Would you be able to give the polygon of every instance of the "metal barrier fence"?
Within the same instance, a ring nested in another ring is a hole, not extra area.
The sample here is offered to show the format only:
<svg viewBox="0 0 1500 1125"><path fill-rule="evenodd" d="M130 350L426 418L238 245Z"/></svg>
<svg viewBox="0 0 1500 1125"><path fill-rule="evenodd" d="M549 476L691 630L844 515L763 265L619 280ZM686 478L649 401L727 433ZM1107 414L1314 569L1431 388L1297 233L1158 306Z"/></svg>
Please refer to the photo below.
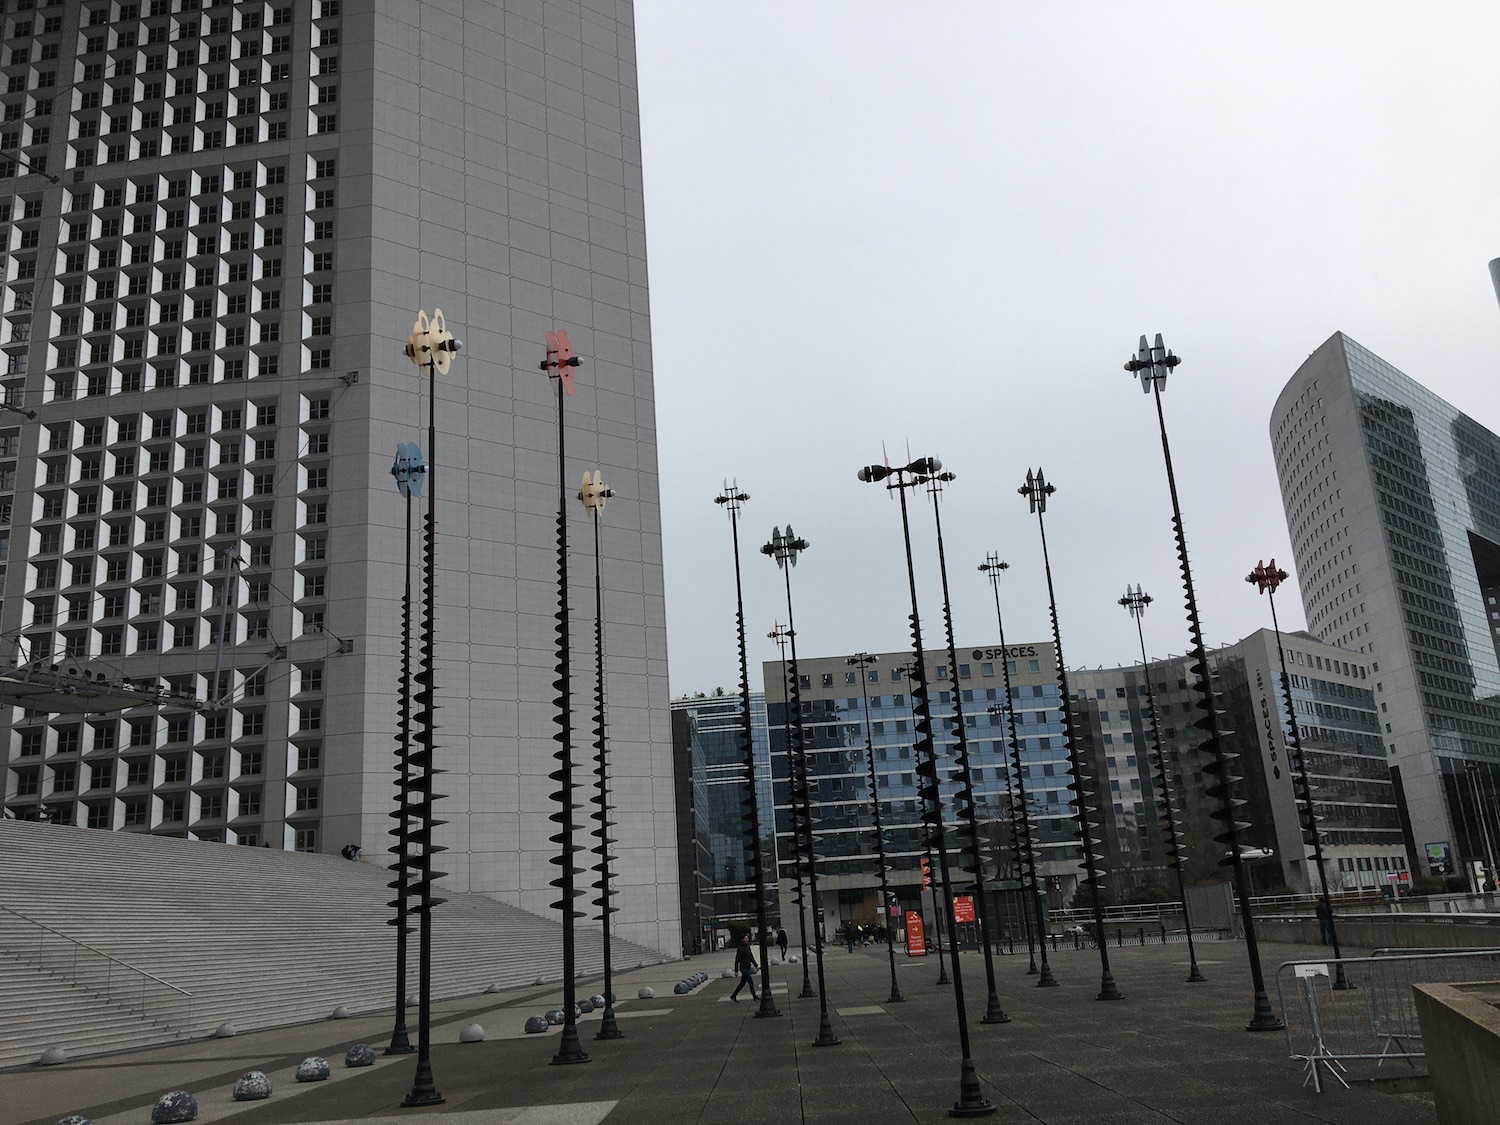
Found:
<svg viewBox="0 0 1500 1125"><path fill-rule="evenodd" d="M1500 949L1438 953L1381 950L1378 957L1346 958L1341 962L1348 989L1339 988L1338 964L1331 960L1285 962L1277 971L1278 1006L1284 1017L1289 1057L1305 1062L1306 1079L1321 1094L1325 1072L1347 1088L1351 1065L1359 1077L1376 1077L1387 1062L1405 1062L1408 1073L1425 1071L1425 1054L1411 988L1418 983L1449 983L1500 979Z"/></svg>
<svg viewBox="0 0 1500 1125"><path fill-rule="evenodd" d="M193 994L4 906L0 906L0 948L26 963L35 966L180 1035L188 1035L193 1015Z"/></svg>

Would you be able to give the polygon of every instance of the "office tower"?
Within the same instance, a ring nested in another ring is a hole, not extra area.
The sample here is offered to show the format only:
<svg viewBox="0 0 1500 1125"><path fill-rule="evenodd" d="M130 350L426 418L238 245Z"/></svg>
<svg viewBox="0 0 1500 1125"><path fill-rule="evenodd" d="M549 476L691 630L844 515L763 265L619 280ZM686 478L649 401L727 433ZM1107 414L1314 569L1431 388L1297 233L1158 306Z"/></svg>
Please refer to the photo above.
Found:
<svg viewBox="0 0 1500 1125"><path fill-rule="evenodd" d="M1382 736L1411 848L1431 874L1467 873L1471 881L1492 847L1494 797L1500 778L1500 671L1493 621L1500 621L1500 438L1340 332L1333 335L1304 362L1278 397L1269 426L1309 630L1324 641L1361 653L1368 660Z"/></svg>
<svg viewBox="0 0 1500 1125"><path fill-rule="evenodd" d="M742 704L739 694L713 694L697 693L671 702L674 751L678 765L679 855L684 948L714 949L716 934L732 919L755 921L755 884L746 840L744 817L745 781ZM775 885L776 859L771 778L764 692L750 693L752 755L755 762L757 803L762 825L762 848L767 878L767 916L769 924L777 924L779 907Z"/></svg>
<svg viewBox="0 0 1500 1125"><path fill-rule="evenodd" d="M1385 755L1367 659L1299 632L1282 635L1295 708L1332 890L1373 890L1411 869ZM1251 878L1260 890L1282 885L1303 893L1321 888L1309 846L1304 846L1294 791L1275 634L1263 628L1240 641L1208 652L1211 673L1225 717L1226 749L1234 753L1242 820L1250 824L1240 835L1243 846L1272 853L1250 862ZM1104 832L1106 884L1120 898L1144 882L1172 885L1158 804L1160 786L1152 756L1152 726L1142 668L1138 665L1069 672L1082 741L1098 769ZM1208 798L1200 733L1194 726L1196 696L1186 656L1152 660L1146 672L1187 852L1185 862L1190 879L1204 881L1227 875L1218 865L1223 846L1214 844L1216 800Z"/></svg>
<svg viewBox="0 0 1500 1125"><path fill-rule="evenodd" d="M4 0L0 40L0 350L4 351L0 476L8 528L2 628L17 661L170 689L162 704L88 716L14 712L0 726L8 760L6 806L86 826L331 852L357 841L374 856L388 845L400 666L405 507L389 476L397 441L422 443L438 503L436 700L442 858L451 885L549 912L556 587L557 436L553 393L539 369L546 330L566 327L584 363L569 409L569 494L585 468L599 468L617 496L602 519L620 933L645 944L676 948L675 850L653 402L631 6L622 0L416 4L403 1ZM427 381L401 353L417 309L441 307L466 350L437 385L437 448L426 449ZM576 670L591 668L592 602L583 509L573 504ZM576 760L590 756L589 689L577 689Z"/></svg>
<svg viewBox="0 0 1500 1125"><path fill-rule="evenodd" d="M917 798L916 755L908 671L911 652L876 654L876 663L864 669L850 667L847 656L799 658L799 690L803 707L812 819L818 842L820 892L830 934L843 919L872 924L881 918L865 746L867 718L875 756L892 891L904 909L920 909L923 824ZM1002 659L1007 661L1033 823L1039 840L1038 871L1060 906L1071 896L1081 860L1062 727L1054 650L1050 643L959 648L960 665L951 670L946 649L926 652L944 812L953 833L952 734L953 692L961 694L983 844L1000 863L1002 880L1014 879L1009 817L1012 793L1006 782L1009 748L1001 711L1004 700ZM780 660L763 663L783 904L792 902L795 856L788 779L788 713L785 675ZM950 861L967 864L966 841L950 835Z"/></svg>

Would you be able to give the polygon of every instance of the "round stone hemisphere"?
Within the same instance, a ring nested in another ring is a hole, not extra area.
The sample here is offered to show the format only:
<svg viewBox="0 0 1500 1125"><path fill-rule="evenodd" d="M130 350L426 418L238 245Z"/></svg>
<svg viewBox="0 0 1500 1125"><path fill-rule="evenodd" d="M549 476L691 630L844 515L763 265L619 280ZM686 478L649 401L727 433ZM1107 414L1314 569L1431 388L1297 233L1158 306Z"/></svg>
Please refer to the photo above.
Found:
<svg viewBox="0 0 1500 1125"><path fill-rule="evenodd" d="M330 1075L330 1067L325 1057L313 1056L304 1059L298 1066L295 1077L297 1082L315 1082L327 1080Z"/></svg>
<svg viewBox="0 0 1500 1125"><path fill-rule="evenodd" d="M173 1125L194 1120L198 1113L198 1106L195 1097L186 1091L178 1090L162 1095L153 1108L151 1118L153 1125Z"/></svg>
<svg viewBox="0 0 1500 1125"><path fill-rule="evenodd" d="M232 1098L236 1101L264 1100L272 1095L272 1085L267 1075L259 1071L251 1071L238 1078L232 1089Z"/></svg>
<svg viewBox="0 0 1500 1125"><path fill-rule="evenodd" d="M638 989L638 999L649 999L654 998L654 989L648 986Z"/></svg>
<svg viewBox="0 0 1500 1125"><path fill-rule="evenodd" d="M550 1026L545 1016L541 1015L533 1015L526 1020L524 1028L525 1032L532 1034L546 1032Z"/></svg>
<svg viewBox="0 0 1500 1125"><path fill-rule="evenodd" d="M472 1023L463 1027L458 1038L461 1043L474 1043L484 1041L486 1033L481 1024Z"/></svg>
<svg viewBox="0 0 1500 1125"><path fill-rule="evenodd" d="M355 1044L346 1051L344 1062L345 1068L355 1068L373 1066L376 1060L376 1054L374 1048L367 1044Z"/></svg>

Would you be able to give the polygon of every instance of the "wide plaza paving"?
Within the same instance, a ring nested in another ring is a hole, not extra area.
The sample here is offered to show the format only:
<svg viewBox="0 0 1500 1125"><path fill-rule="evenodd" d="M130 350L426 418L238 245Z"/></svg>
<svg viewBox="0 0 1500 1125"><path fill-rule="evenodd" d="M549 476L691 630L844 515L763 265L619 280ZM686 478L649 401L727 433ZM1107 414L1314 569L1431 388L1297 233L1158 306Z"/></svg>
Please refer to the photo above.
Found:
<svg viewBox="0 0 1500 1125"><path fill-rule="evenodd" d="M825 951L828 1003L837 1046L816 1047L820 1001L800 998L801 966L770 966L781 1018L759 1019L747 992L730 1004L729 951L618 976L620 1040L596 1042L597 1015L580 1021L587 1065L550 1066L558 1035L525 1035L524 1019L557 1003L555 987L448 1002L435 1009L431 1068L446 1103L436 1108L401 1109L415 1070L414 1056L381 1057L373 1069L343 1068L344 1048L359 1041L384 1049L391 1017L362 1017L0 1074L0 1125L50 1122L80 1112L99 1125L147 1125L156 1096L177 1087L196 1093L202 1123L233 1117L235 1125L270 1125L443 1114L451 1125L657 1125L690 1121L724 1125L799 1122L860 1125L942 1121L958 1095L960 1059L952 987L937 984L937 960L896 959L903 1004L888 1004L890 973L883 946L847 951L836 945ZM1077 1125L1311 1125L1426 1125L1437 1121L1430 1095L1356 1085L1315 1094L1279 1033L1246 1033L1252 998L1243 943L1200 944L1205 983L1187 985L1186 947L1179 945L1111 948L1111 963L1124 1000L1098 1002L1098 952L1064 949L1051 957L1060 988L1037 989L1024 955L996 957L997 989L1011 1022L984 1026L985 967L979 954L963 955L973 1058L995 1121ZM235 1078L251 1068L269 1073L276 1091L268 1102L234 1103L227 1094ZM1278 962L1325 956L1320 949L1267 944L1261 949L1273 1003ZM290 1076L299 1060L324 1054L334 1069L330 1082L297 1085ZM675 981L700 969L711 979L688 995L673 995ZM485 1042L459 1043L459 1030L474 1021L486 1028ZM635 998L643 984L655 988L654 999Z"/></svg>

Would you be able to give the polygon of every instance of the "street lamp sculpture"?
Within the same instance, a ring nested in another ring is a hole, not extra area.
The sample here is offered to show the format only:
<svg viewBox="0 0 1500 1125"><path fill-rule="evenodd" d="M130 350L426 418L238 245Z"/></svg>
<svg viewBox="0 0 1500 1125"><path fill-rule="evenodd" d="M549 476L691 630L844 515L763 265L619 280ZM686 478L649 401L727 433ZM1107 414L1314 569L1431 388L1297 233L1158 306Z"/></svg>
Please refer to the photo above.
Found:
<svg viewBox="0 0 1500 1125"><path fill-rule="evenodd" d="M771 539L760 548L762 554L773 559L784 576L788 619L787 632L791 658L786 677L789 717L789 754L794 802L801 806L808 890L812 908L814 949L817 965L820 1018L818 1034L813 1042L814 1047L838 1045L841 1040L833 1033L828 1011L821 916L822 912L818 888L816 838L813 831L806 736L801 707L798 662L790 574L800 553L808 548L808 542L795 536L789 524L784 535L779 528L774 528Z"/></svg>
<svg viewBox="0 0 1500 1125"><path fill-rule="evenodd" d="M1203 770L1216 780L1207 790L1207 796L1219 802L1219 808L1211 816L1222 823L1223 831L1213 839L1226 847L1227 857L1219 863L1233 868L1253 987L1253 1015L1246 1028L1251 1031L1273 1031L1285 1028L1270 1005L1262 970L1249 895L1248 875L1239 840L1239 830L1249 824L1237 821L1237 808L1245 802L1233 797L1233 784L1241 779L1232 773L1232 762L1238 755L1226 749L1220 724L1221 713L1216 706L1195 595L1161 398L1168 374L1182 361L1165 347L1158 333L1153 346L1141 335L1137 355L1125 363L1126 370L1139 376L1143 392L1154 397L1173 513L1173 527L1183 582L1192 661L1190 668L1196 679L1200 716L1194 725L1206 735L1204 745L1212 759Z"/></svg>
<svg viewBox="0 0 1500 1125"><path fill-rule="evenodd" d="M773 1017L781 1014L774 1004L770 987L768 918L766 907L765 860L753 744L753 733L738 528L738 513L749 494L727 483L715 502L726 509L731 519L736 587L736 624L740 680L740 748L745 777L745 796L742 802L742 820L748 847L751 875L755 885L755 907L762 972L761 1000L755 1018Z"/></svg>
<svg viewBox="0 0 1500 1125"><path fill-rule="evenodd" d="M904 1002L904 997L900 991L897 980L894 941L894 927L891 923L890 906L892 899L888 878L889 867L887 860L877 772L873 747L867 670L878 662L878 657L862 652L846 659L849 665L857 668L861 683L864 707L865 746L880 886L881 909L887 941L891 986L888 1002Z"/></svg>
<svg viewBox="0 0 1500 1125"><path fill-rule="evenodd" d="M951 913L951 901L945 904L940 901L940 882L933 874L933 850L928 842L921 858L922 870L922 886L930 892L933 916L933 926L930 944L936 949L939 975L935 983L939 987L951 984L947 969L945 929L944 918ZM899 666L895 671L908 680L914 682L914 664ZM919 745L916 751L919 764L921 759L921 751ZM921 897L919 888L918 903L920 909Z"/></svg>
<svg viewBox="0 0 1500 1125"><path fill-rule="evenodd" d="M388 868L395 873L395 880L387 886L396 891L396 899L388 905L395 909L394 919L387 923L396 927L395 977L396 997L395 1019L391 1039L384 1053L390 1055L411 1053L415 1048L411 1045L406 1020L407 955L408 949L411 851L414 840L411 812L412 792L415 780L411 770L411 673L412 573L412 499L419 496L426 465L417 443L398 443L391 472L405 503L405 554L402 629L401 685L398 708L397 808L389 814L397 823L390 833L397 841L391 849L397 861Z"/></svg>
<svg viewBox="0 0 1500 1125"><path fill-rule="evenodd" d="M799 943L803 982L798 998L811 998L817 995L811 984L810 975L811 962L808 953L806 918L806 901L803 888L803 875L805 866L803 813L797 783L798 767L790 748L791 737L789 722L787 727L789 808L793 842L794 901L798 909ZM791 635L789 628L776 623L768 636L779 649L783 684L787 682L788 666L787 648Z"/></svg>
<svg viewBox="0 0 1500 1125"><path fill-rule="evenodd" d="M405 812L419 816L420 825L410 836L419 849L418 878L413 889L420 897L419 914L419 1035L417 1067L413 1087L402 1103L407 1106L441 1105L445 1100L435 1087L430 1060L431 978L431 912L444 901L433 896L433 881L447 873L433 870L433 854L444 849L433 842L433 829L442 822L434 818L434 802L443 795L434 793L435 763L435 634L437 525L435 484L430 481L424 539L425 586L420 670L417 675L417 749L410 754L409 767L415 774L415 803L408 802ZM420 310L406 345L406 355L420 369L426 368L429 381L428 447L435 465L437 459L435 413L437 374L446 374L461 344L448 330L441 309L435 309L431 319Z"/></svg>
<svg viewBox="0 0 1500 1125"><path fill-rule="evenodd" d="M1106 1001L1124 999L1111 973L1104 927L1098 865L1102 860L1102 853L1096 850L1096 833L1098 826L1092 815L1098 808L1090 803L1095 799L1075 733L1071 697L1060 635L1060 627L1045 530L1044 515L1049 497L1056 488L1046 481L1040 467L1034 472L1029 469L1025 483L1017 492L1027 498L1031 512L1037 516L1044 558L1044 564L1061 700L1060 706L1063 735L1076 793L1075 807L1084 862L1085 882L1090 891L1094 928L1101 960L1101 984L1097 999Z"/></svg>
<svg viewBox="0 0 1500 1125"><path fill-rule="evenodd" d="M1013 805L1012 823L1017 843L1018 863L1022 863L1031 889L1031 912L1027 915L1028 943L1034 926L1041 953L1041 966L1037 987L1056 987L1057 983L1048 962L1043 894L1038 876L1036 854L1040 846L1033 829L1025 783L1025 771L1019 734L1016 723L999 592L1000 576L1009 566L992 552L978 569L987 575L992 587L997 615L997 627L1001 651L1002 685L1005 700L1003 708L1010 754L1010 768L1007 772L1007 788L1014 773L1018 803ZM1034 956L1027 973L1038 973Z"/></svg>
<svg viewBox="0 0 1500 1125"><path fill-rule="evenodd" d="M872 465L859 469L858 478L865 483L885 483L886 490L896 492L900 509L911 609L909 621L914 654L910 674L915 732L919 759L916 772L921 779L919 795L926 823L926 845L932 849L947 903L953 901L937 766L911 540L906 490L919 485L920 479L940 472L942 463L935 457L922 457L904 466ZM951 942L949 953L954 984L953 990L961 1053L959 1098L949 1110L950 1115L962 1117L988 1115L998 1108L984 1097L971 1054L960 960L956 942Z"/></svg>
<svg viewBox="0 0 1500 1125"><path fill-rule="evenodd" d="M1028 949L1028 964L1027 975L1038 975L1035 933L1032 923L1032 910L1028 901L1026 868L1022 858L1022 846L1019 814L1014 780L1010 767L1009 759L1002 754L1006 788L1006 805L1010 830L1011 846L1017 885L1020 892L1020 911ZM993 723L1000 725L1003 731L1007 719L1005 707L998 703L990 703L987 708ZM998 878L999 862L997 857L996 864Z"/></svg>
<svg viewBox="0 0 1500 1125"><path fill-rule="evenodd" d="M964 869L974 877L973 892L977 907L976 916L986 973L987 989L986 1011L980 1022L987 1024L1007 1023L1011 1020L1002 1008L996 989L994 968L977 817L977 807L960 684L940 508L942 485L955 479L953 472L938 472L927 475L926 482L934 511L945 636L949 665L953 709L951 715L955 743L954 766L948 779L957 785L957 792L961 802L954 817L968 834L969 863Z"/></svg>
<svg viewBox="0 0 1500 1125"><path fill-rule="evenodd" d="M1182 851L1183 837L1177 826L1172 786L1161 735L1159 720L1150 683L1150 670L1144 642L1142 620L1145 608L1154 600L1137 586L1129 588L1118 603L1130 613L1136 623L1142 658L1142 679L1150 720L1154 763L1160 795L1158 805L1164 818L1163 838L1176 875L1190 960L1190 973L1186 983L1205 982L1197 962L1186 893Z"/></svg>
<svg viewBox="0 0 1500 1125"><path fill-rule="evenodd" d="M1331 988L1344 991L1354 987L1348 980L1342 958L1318 822L1313 801L1312 789L1292 694L1292 683L1287 664L1274 601L1275 592L1289 575L1277 566L1273 557L1268 565L1262 561L1246 577L1246 581L1268 597L1277 644L1280 669L1281 699L1286 718L1289 745L1294 767L1292 777L1295 798L1299 805L1303 843L1312 846L1320 883L1322 901L1334 954L1335 976Z"/></svg>
<svg viewBox="0 0 1500 1125"><path fill-rule="evenodd" d="M614 491L603 484L600 471L584 472L578 497L592 521L595 571L595 714L596 782L594 811L598 881L596 885L602 932L603 996L605 1004L596 1040L622 1038L614 1009L610 915L618 910L609 903L613 895L610 884L612 856L610 849L612 845L607 760L602 561L600 546L600 517Z"/></svg>
<svg viewBox="0 0 1500 1125"><path fill-rule="evenodd" d="M577 1025L576 986L576 919L583 914L574 908L574 900L584 894L576 885L581 870L575 866L575 819L570 668L570 615L568 593L567 480L565 448L564 400L574 393L574 370L582 365L563 329L546 332L546 354L538 367L556 384L559 500L557 522L558 609L556 617L557 658L555 688L557 760L560 766L548 776L560 786L552 795L559 807L549 818L560 826L558 833L549 839L559 846L559 855L550 862L561 869L550 885L559 888L560 898L551 905L562 912L564 1020L561 1041L551 1063L561 1065L585 1063L591 1059L582 1048Z"/></svg>

